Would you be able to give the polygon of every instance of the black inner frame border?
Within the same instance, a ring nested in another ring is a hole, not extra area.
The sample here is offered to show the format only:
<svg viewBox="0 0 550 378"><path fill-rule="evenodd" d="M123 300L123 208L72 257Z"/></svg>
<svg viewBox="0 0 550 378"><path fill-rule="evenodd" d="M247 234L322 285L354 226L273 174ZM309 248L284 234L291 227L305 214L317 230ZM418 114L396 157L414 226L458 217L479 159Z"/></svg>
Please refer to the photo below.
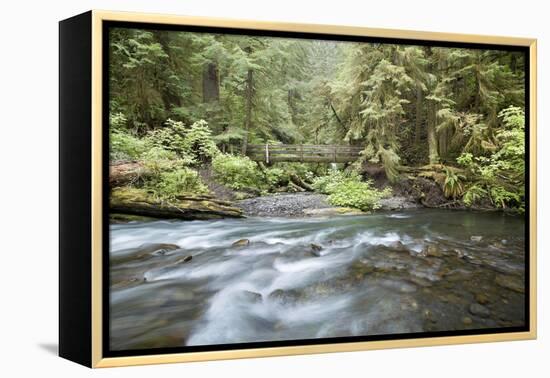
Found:
<svg viewBox="0 0 550 378"><path fill-rule="evenodd" d="M528 332L530 328L530 215L532 210L530 204L530 69L531 59L529 47L525 46L421 40L413 39L343 35L316 33L278 31L254 29L185 25L175 25L141 22L111 21L102 21L102 144L102 258L102 318L103 322L102 333L102 358L119 357L232 350L313 345L327 345L343 343L441 337L497 334L517 332ZM394 334L293 340L204 345L124 350L110 350L110 281L109 248L110 243L109 214L110 189L108 180L109 174L109 101L110 97L109 86L110 71L109 66L109 31L113 28L122 28L220 34L338 41L443 47L523 52L524 56L525 114L525 233L525 287L524 302L525 325L518 327L507 327Z"/></svg>

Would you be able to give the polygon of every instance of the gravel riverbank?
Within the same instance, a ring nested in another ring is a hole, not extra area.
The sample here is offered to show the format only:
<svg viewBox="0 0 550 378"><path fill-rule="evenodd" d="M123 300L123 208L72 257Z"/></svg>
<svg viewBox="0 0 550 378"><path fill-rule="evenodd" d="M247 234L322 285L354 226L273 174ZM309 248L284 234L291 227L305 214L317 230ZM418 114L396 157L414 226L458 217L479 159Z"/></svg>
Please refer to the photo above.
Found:
<svg viewBox="0 0 550 378"><path fill-rule="evenodd" d="M361 212L353 209L334 207L327 202L327 195L315 193L296 193L292 194L283 193L258 197L237 201L236 205L241 208L246 216L279 217L325 216L339 214L356 214ZM419 206L405 197L396 196L381 201L381 210L388 210L409 209Z"/></svg>

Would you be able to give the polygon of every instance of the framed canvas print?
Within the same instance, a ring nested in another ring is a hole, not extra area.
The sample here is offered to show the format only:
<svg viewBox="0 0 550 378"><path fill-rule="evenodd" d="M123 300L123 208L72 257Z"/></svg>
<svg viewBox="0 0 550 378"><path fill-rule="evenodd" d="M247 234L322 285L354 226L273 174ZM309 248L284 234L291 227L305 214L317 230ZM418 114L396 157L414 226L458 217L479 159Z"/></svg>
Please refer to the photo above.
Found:
<svg viewBox="0 0 550 378"><path fill-rule="evenodd" d="M276 23L160 15L92 11L60 22L60 356L90 367L99 367L527 339L536 338L536 41L532 39L451 34L322 25Z"/></svg>

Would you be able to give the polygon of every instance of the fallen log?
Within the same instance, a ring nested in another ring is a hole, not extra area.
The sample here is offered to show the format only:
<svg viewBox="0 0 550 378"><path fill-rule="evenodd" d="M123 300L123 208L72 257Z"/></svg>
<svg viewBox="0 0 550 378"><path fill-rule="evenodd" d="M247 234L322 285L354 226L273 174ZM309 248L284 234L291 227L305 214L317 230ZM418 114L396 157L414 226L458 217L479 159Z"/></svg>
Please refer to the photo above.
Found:
<svg viewBox="0 0 550 378"><path fill-rule="evenodd" d="M141 163L136 161L131 161L129 162L122 162L109 165L109 184L111 188L116 187L134 184L141 179L145 179L153 173L148 169Z"/></svg>
<svg viewBox="0 0 550 378"><path fill-rule="evenodd" d="M300 177L295 174L290 174L289 176L291 183L292 183L306 191L313 191L313 188L308 184L303 181Z"/></svg>
<svg viewBox="0 0 550 378"><path fill-rule="evenodd" d="M143 189L129 188L116 188L111 192L110 203L110 208L113 213L138 215L156 218L169 219L198 220L229 218L237 218L244 217L243 213L241 209L233 206L230 202L215 199L208 195L182 194L173 199L167 200L162 200Z"/></svg>

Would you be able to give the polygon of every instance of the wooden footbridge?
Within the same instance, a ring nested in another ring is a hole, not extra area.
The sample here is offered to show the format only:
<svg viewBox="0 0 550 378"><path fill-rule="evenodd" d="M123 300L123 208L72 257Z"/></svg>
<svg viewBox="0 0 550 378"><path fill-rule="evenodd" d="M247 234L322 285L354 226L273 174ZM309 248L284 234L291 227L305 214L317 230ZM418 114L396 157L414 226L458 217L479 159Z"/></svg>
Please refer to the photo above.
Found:
<svg viewBox="0 0 550 378"><path fill-rule="evenodd" d="M247 146L246 153L252 160L265 162L266 164L277 162L309 162L342 163L354 161L360 157L360 152L365 148L360 146L330 145L300 145L278 144L253 144Z"/></svg>

